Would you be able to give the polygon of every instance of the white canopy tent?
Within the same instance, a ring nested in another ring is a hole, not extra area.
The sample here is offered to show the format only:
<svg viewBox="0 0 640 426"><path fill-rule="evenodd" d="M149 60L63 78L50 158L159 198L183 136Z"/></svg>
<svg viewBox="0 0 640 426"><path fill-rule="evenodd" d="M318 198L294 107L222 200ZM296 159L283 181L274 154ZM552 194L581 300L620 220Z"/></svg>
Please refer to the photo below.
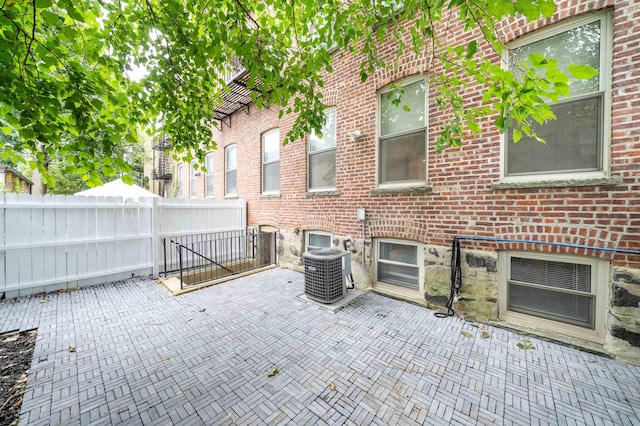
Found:
<svg viewBox="0 0 640 426"><path fill-rule="evenodd" d="M86 190L75 193L74 195L81 196L103 196L122 197L126 199L132 198L134 202L138 202L139 198L158 197L159 196L135 184L129 185L125 183L120 179L116 180L105 184L101 186L97 186Z"/></svg>

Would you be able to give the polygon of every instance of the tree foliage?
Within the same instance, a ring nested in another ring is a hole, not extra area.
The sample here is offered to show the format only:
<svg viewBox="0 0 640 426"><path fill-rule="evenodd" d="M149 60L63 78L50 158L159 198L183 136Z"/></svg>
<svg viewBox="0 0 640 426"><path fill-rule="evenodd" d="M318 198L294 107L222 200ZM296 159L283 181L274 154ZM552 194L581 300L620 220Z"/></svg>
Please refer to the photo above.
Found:
<svg viewBox="0 0 640 426"><path fill-rule="evenodd" d="M77 173L76 166L70 165L61 157L55 157L50 159L47 165L47 174L49 178L46 190L46 194L63 194L68 195L88 189L93 186L89 180L83 179L83 175ZM141 142L135 143L124 141L122 143L114 147L113 155L122 159L129 168L127 175L131 178L133 183L142 187L148 187L148 183L145 179L144 174L144 164L149 158ZM18 164L18 170L31 179L33 171L25 164ZM110 182L117 177L113 174L106 175L100 168L99 173L99 179L103 182ZM137 135L141 139L146 137L143 135Z"/></svg>
<svg viewBox="0 0 640 426"><path fill-rule="evenodd" d="M554 0L405 0L325 0L111 0L4 0L0 9L0 117L4 118L3 132L17 132L21 144L2 147L1 159L15 161L26 152L34 153L31 167L41 167L48 156L73 166L91 185L119 170L131 170L115 148L124 140L134 141L139 125L153 125L160 118L165 132L170 135L176 155L188 161L195 156L203 161L205 150L216 147L211 135L213 109L227 88L223 79L232 58L239 58L251 76L247 84L256 105L281 107L281 114L295 114L295 120L285 142L299 140L313 129L320 131L324 120L322 90L326 76L333 70L333 63L346 55L354 55L360 62L360 77L364 81L378 69L394 65L394 59L380 57L378 43L391 37L396 41L398 56L408 48L428 55L443 71L430 76L437 102L451 117L441 130L437 149L461 145L467 132L480 132L479 120L486 116L496 116L495 125L502 131L515 126L526 133L531 120L540 122L554 117L547 103L566 91L567 77L550 59L536 57L523 64L522 79L480 53L481 43L501 54L505 48L497 34L496 25L500 20L522 15L531 21L554 14ZM476 30L481 37L466 44L450 45L445 18L458 20L467 31ZM470 107L463 98L464 87L473 81L485 84L485 107ZM143 66L149 73L138 83L127 76L135 66ZM580 66L569 70L575 78L589 78L594 70ZM411 37L402 37L407 27ZM397 25L407 19L410 26Z"/></svg>

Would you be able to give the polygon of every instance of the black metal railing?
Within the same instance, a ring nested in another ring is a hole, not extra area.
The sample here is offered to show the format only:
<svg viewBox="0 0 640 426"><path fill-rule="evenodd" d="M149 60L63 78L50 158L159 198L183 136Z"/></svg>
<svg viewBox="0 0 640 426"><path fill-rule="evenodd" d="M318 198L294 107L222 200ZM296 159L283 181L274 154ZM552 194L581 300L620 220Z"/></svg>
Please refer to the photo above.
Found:
<svg viewBox="0 0 640 426"><path fill-rule="evenodd" d="M243 230L229 231L182 236L166 237L161 239L164 252L164 276L174 275L179 277L182 289L191 286L219 279L276 263L276 233L259 232L255 229Z"/></svg>

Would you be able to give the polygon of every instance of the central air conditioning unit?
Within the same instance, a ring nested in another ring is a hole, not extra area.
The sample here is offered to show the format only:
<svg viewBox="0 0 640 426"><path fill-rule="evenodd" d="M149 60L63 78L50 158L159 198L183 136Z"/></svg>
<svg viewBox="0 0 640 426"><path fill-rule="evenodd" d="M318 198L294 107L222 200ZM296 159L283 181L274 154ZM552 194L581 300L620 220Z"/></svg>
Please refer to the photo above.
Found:
<svg viewBox="0 0 640 426"><path fill-rule="evenodd" d="M346 295L345 277L351 273L351 258L350 253L336 249L321 249L304 253L305 295L311 299L323 303L332 303L342 298Z"/></svg>

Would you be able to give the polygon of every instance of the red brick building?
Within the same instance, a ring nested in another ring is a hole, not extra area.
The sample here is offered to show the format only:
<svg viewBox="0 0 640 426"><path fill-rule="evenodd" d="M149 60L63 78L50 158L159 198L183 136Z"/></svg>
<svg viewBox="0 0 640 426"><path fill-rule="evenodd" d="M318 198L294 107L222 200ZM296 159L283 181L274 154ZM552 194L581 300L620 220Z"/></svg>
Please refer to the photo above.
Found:
<svg viewBox="0 0 640 426"><path fill-rule="evenodd" d="M282 142L292 123L292 116L279 119L277 108L259 110L252 104L225 117L214 136L219 148L207 156L207 172L201 172L184 163L175 167L179 197L246 198L250 225L279 230L279 264L302 270L302 253L309 247L342 246L347 239L357 286L426 304L442 305L449 296L451 244L454 237L462 237L462 298L453 306L457 313L482 321L494 321L563 339L595 343L614 356L640 363L640 37L640 2L630 1L561 0L553 17L533 24L522 21L503 22L499 31L515 57L537 51L552 52L563 63L586 63L599 70L598 78L572 84L572 97L552 106L559 119L540 128L547 145L528 140L510 144L511 135L500 135L487 119L483 135L467 140L461 149L448 149L442 154L435 153L435 140L445 117L429 95L428 76L442 71L429 66L429 55L406 51L397 67L377 71L365 84L360 81L357 60L348 55L334 64L334 72L325 80L324 101L329 107L323 139L314 135L283 147ZM403 103L410 105L410 111L394 109L392 83L404 87ZM465 94L470 105L479 105L484 87L472 83ZM457 40L480 39L478 32L450 29ZM379 48L390 62L397 52L391 39ZM358 220L357 209L364 209L365 221Z"/></svg>

